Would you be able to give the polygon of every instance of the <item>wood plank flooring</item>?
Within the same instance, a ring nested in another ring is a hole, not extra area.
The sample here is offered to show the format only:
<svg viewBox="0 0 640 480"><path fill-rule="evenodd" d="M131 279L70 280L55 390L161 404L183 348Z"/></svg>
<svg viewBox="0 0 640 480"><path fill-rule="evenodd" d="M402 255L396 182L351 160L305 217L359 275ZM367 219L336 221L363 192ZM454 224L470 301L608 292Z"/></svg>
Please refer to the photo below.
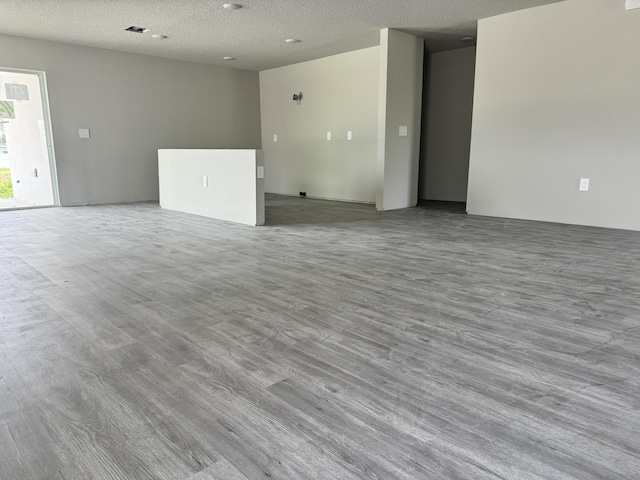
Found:
<svg viewBox="0 0 640 480"><path fill-rule="evenodd" d="M163 210L154 203L0 212L0 480L176 479L183 480L326 479L619 480L640 479L640 232L633 232L467 216L460 208L437 204L379 214L370 206L268 195L266 227L249 227Z"/></svg>

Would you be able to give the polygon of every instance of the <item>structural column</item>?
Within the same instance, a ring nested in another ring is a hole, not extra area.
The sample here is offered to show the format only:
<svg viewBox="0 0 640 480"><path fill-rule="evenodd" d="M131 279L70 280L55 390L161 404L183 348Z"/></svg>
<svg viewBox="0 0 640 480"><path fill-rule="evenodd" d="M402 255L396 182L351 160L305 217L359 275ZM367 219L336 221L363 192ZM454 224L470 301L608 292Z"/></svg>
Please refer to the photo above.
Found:
<svg viewBox="0 0 640 480"><path fill-rule="evenodd" d="M418 198L420 133L421 128L422 87L424 39L388 28L381 30L380 47L380 76L378 124L377 175L376 210L389 210L416 206Z"/></svg>

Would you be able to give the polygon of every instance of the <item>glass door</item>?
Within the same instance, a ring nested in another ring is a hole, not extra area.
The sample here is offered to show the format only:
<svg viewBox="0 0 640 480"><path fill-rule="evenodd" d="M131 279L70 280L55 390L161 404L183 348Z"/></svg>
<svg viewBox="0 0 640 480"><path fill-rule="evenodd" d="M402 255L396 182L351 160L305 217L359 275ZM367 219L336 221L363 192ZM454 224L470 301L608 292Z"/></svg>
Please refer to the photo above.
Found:
<svg viewBox="0 0 640 480"><path fill-rule="evenodd" d="M59 205L48 109L44 72L34 72L0 68L0 209L9 209Z"/></svg>

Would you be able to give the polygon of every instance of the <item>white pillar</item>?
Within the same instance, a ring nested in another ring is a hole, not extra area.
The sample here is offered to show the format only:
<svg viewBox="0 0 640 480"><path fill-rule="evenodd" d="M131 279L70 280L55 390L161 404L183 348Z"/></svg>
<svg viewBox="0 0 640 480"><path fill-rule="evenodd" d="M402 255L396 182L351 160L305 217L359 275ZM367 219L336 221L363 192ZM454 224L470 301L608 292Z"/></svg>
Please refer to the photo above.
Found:
<svg viewBox="0 0 640 480"><path fill-rule="evenodd" d="M421 128L422 87L424 42L422 38L387 28L381 30L380 51L380 76L378 128L377 177L376 208L380 210L389 210L416 206L418 199L420 132Z"/></svg>

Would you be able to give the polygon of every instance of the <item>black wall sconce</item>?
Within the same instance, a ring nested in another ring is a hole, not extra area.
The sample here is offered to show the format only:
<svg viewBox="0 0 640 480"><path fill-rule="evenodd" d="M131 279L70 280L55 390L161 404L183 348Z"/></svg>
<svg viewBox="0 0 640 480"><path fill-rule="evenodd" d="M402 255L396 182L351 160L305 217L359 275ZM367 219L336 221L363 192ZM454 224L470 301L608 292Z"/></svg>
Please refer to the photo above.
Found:
<svg viewBox="0 0 640 480"><path fill-rule="evenodd" d="M299 106L303 97L302 91L298 93L294 93L293 96L293 101L297 102L297 103Z"/></svg>

